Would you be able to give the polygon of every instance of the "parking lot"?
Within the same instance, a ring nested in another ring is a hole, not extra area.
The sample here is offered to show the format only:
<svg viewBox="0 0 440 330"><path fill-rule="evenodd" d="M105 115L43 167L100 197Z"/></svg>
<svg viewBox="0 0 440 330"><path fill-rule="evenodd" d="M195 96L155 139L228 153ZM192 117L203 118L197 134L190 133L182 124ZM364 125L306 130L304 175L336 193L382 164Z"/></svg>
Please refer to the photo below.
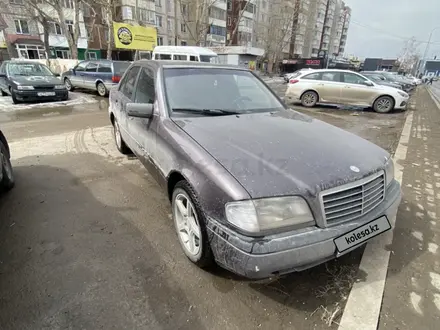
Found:
<svg viewBox="0 0 440 330"><path fill-rule="evenodd" d="M0 127L9 139L17 183L15 188L0 200L0 329L297 329L317 329L338 328L353 285L359 282L365 288L371 284L370 274L359 268L363 248L310 270L258 282L247 281L219 268L203 271L191 264L181 251L172 222L168 198L137 159L120 155L115 147L107 114L107 99L78 91L68 102L52 104L11 105L5 97L0 100ZM296 110L344 129L378 144L393 154L398 147L407 117L415 112L413 125L409 127L414 154L408 164L404 158L397 166L411 169L403 182L405 197L397 221L398 225L391 251L389 290L385 289L384 300L372 300L380 311L380 329L408 329L415 325L420 329L433 329L440 315L440 294L428 293L440 288L440 268L437 249L439 238L435 213L440 195L437 172L439 158L435 158L434 140L427 148L417 145L432 135L438 138L438 129L427 127L422 120L439 123L434 103L429 97L425 87L421 85L410 100L410 111L386 114L331 107L306 108L291 106ZM417 180L421 190L433 189L432 200L420 201L413 189ZM282 97L286 86L278 78L267 82ZM412 230L414 218L425 222L416 224L417 231ZM405 243L413 250L404 253ZM426 176L419 178L418 166ZM415 154L418 148L427 154ZM395 301L402 301L402 306L395 306Z"/></svg>

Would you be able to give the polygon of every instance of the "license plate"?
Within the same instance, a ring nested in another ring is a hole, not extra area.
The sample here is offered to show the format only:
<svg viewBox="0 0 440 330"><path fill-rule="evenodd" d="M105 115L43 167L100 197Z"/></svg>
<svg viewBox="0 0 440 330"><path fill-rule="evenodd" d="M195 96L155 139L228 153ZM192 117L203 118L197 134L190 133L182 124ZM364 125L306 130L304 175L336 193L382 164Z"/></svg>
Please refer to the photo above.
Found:
<svg viewBox="0 0 440 330"><path fill-rule="evenodd" d="M339 253L352 248L363 243L372 238L392 228L386 216L383 216L351 231L333 240L336 246Z"/></svg>
<svg viewBox="0 0 440 330"><path fill-rule="evenodd" d="M37 95L40 96L54 96L56 95L55 92L38 92Z"/></svg>

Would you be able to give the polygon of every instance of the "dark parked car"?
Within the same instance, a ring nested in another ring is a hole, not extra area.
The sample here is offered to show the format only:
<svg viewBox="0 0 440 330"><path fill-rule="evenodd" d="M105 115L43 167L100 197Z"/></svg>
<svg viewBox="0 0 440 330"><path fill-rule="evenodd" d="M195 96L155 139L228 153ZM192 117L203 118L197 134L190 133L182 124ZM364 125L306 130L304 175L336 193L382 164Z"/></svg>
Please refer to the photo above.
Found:
<svg viewBox="0 0 440 330"><path fill-rule="evenodd" d="M396 88L402 90L402 85L395 82L387 81L383 76L372 73L364 72L362 72L362 76L363 75L366 77L379 85L387 86Z"/></svg>
<svg viewBox="0 0 440 330"><path fill-rule="evenodd" d="M415 87L412 82L407 81L400 77L399 75L390 73L391 72L383 71L362 71L361 74L374 74L382 78L386 81L392 83L400 85L402 90L403 90L408 93L412 91Z"/></svg>
<svg viewBox="0 0 440 330"><path fill-rule="evenodd" d="M68 91L72 91L76 88L79 88L92 90L96 90L100 96L106 96L108 92L113 86L117 85L121 77L132 62L102 60L90 61L85 61L78 63L75 67L61 75L61 78L65 85Z"/></svg>
<svg viewBox="0 0 440 330"><path fill-rule="evenodd" d="M18 61L4 61L0 67L0 91L2 96L11 95L14 104L26 101L68 100L68 92L59 78L45 65L37 62L17 60Z"/></svg>
<svg viewBox="0 0 440 330"><path fill-rule="evenodd" d="M214 261L233 272L252 278L263 278L305 269L345 254L391 228L389 220L395 216L401 197L400 185L394 178L393 161L385 150L355 135L289 109L258 77L246 69L211 64L169 61L137 61L127 70L118 87L110 92L109 116L113 126L116 146L123 153L134 153L166 190L172 205L172 214L178 238L184 252L191 261L204 268Z"/></svg>
<svg viewBox="0 0 440 330"><path fill-rule="evenodd" d="M6 139L1 130L0 131L0 192L5 192L13 188L14 184L14 179L13 172L10 160L10 151L8 143Z"/></svg>

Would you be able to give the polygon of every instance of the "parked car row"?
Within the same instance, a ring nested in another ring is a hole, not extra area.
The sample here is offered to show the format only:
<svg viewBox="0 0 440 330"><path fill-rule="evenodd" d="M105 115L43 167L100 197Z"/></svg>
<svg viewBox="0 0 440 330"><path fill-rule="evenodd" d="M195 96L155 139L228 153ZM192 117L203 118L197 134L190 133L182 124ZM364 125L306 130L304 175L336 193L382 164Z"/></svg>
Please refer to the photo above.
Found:
<svg viewBox="0 0 440 330"><path fill-rule="evenodd" d="M416 87L417 83L418 82L413 80L415 79L411 79L404 76L389 72L385 71L362 71L361 74L364 75L372 75L372 74L376 76L382 81L386 83L390 83L399 85L401 89L405 91L406 92L411 92Z"/></svg>
<svg viewBox="0 0 440 330"><path fill-rule="evenodd" d="M289 102L301 102L302 106L312 107L319 103L322 104L340 104L364 107L371 107L377 112L384 113L392 111L394 109L406 109L409 97L405 91L395 88L376 83L362 74L346 70L323 69L319 70L301 70L291 76L288 85L285 96L285 100Z"/></svg>
<svg viewBox="0 0 440 330"><path fill-rule="evenodd" d="M172 215L178 240L187 258L202 268L216 262L223 267L246 277L263 278L306 269L342 255L358 247L371 238L390 229L389 219L395 216L401 195L399 183L394 179L393 161L386 151L357 136L289 109L259 78L247 69L194 62L136 61L127 69L118 86L109 92L109 116L117 149L124 154L133 152L164 188L171 202ZM299 73L291 79L287 95L302 100L308 107L319 101L331 101L335 95L352 100L368 98L377 110L383 112L403 104L409 95L394 88L376 85L361 75L346 71L320 70Z"/></svg>

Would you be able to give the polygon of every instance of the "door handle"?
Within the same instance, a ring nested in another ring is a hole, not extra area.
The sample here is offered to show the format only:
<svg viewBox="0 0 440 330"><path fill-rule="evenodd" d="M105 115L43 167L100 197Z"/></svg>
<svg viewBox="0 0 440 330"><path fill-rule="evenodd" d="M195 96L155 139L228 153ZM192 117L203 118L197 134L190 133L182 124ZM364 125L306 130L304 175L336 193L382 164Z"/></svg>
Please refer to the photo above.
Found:
<svg viewBox="0 0 440 330"><path fill-rule="evenodd" d="M352 88L349 86L344 86L344 88Z"/></svg>

